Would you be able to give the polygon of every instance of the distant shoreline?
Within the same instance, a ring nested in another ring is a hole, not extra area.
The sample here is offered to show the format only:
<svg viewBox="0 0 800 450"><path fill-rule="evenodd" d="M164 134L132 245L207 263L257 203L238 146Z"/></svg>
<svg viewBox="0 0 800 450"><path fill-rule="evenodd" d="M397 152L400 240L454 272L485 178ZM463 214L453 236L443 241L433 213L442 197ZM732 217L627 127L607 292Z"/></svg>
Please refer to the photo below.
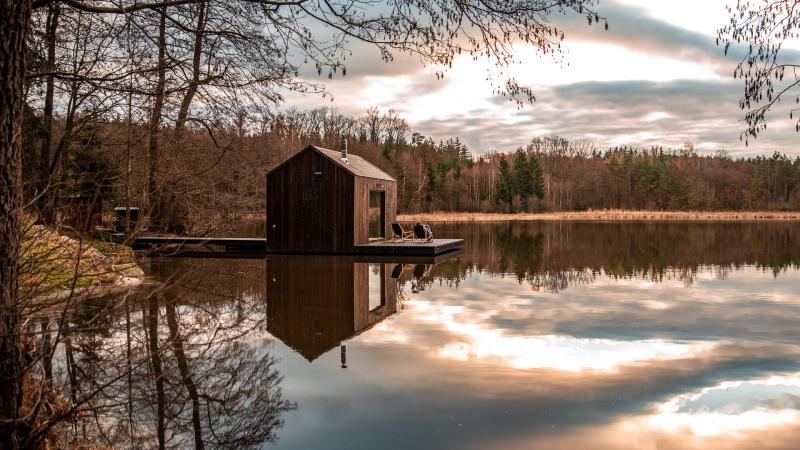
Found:
<svg viewBox="0 0 800 450"><path fill-rule="evenodd" d="M511 214L495 213L473 213L439 212L412 214L401 214L396 217L399 222L495 222L518 221L771 221L800 221L800 211L652 211L630 210L591 210L587 211L548 212L542 213L515 213Z"/></svg>

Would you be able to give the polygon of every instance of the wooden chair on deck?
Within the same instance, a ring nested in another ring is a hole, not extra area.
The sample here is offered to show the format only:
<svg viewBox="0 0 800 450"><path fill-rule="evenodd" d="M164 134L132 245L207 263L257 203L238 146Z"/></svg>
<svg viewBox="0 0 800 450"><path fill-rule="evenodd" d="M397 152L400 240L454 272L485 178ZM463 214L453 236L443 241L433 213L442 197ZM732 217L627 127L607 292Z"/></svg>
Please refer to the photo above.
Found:
<svg viewBox="0 0 800 450"><path fill-rule="evenodd" d="M424 242L428 242L433 240L433 234L431 229L429 225L417 222L414 226L413 229L414 236L419 240Z"/></svg>
<svg viewBox="0 0 800 450"><path fill-rule="evenodd" d="M399 223L392 223L391 226L393 234L392 241L396 241L398 240L403 241L408 239L412 239L414 235L414 231L405 231Z"/></svg>

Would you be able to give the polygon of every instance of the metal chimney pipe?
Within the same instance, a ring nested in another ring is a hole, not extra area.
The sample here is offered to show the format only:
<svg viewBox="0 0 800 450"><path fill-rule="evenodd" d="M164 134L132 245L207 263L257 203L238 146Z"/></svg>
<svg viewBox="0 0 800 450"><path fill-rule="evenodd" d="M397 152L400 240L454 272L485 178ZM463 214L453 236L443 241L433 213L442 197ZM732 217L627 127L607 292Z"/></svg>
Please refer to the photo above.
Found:
<svg viewBox="0 0 800 450"><path fill-rule="evenodd" d="M340 145L341 155L341 159L346 162L348 158L347 143L347 139L342 137Z"/></svg>

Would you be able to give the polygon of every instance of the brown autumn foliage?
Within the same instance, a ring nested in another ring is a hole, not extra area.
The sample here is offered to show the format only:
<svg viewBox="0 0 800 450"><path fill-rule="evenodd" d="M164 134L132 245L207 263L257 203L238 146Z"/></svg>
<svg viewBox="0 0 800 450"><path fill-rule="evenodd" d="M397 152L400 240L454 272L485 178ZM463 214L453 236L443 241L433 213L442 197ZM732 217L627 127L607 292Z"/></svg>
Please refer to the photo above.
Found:
<svg viewBox="0 0 800 450"><path fill-rule="evenodd" d="M707 211L797 211L800 207L800 160L776 153L770 156L733 158L721 151L713 155L699 155L689 143L681 149L624 147L602 150L585 143L573 143L557 137L532 139L529 145L508 153L474 153L457 139L440 142L410 131L409 125L392 112L381 114L376 109L357 119L327 109L307 111L288 111L253 123L230 127L220 122L212 129L190 127L180 135L184 145L172 146L174 135L169 129L162 130L162 143L172 151L162 153L161 191L170 193L189 218L186 230L195 234L212 234L238 227L240 220L263 217L265 173L309 143L336 149L343 138L347 140L350 152L361 155L397 178L400 213L443 212L496 213L555 212L597 210ZM74 143L73 151L82 159L64 165L73 171L65 183L64 189L101 191L108 207L123 204L127 191L133 206L142 205L148 185L146 153L134 151L129 175L123 175L127 162L127 127L115 122L93 124L86 147ZM143 147L146 128L135 128L135 145ZM93 161L99 172L86 173L84 160Z"/></svg>

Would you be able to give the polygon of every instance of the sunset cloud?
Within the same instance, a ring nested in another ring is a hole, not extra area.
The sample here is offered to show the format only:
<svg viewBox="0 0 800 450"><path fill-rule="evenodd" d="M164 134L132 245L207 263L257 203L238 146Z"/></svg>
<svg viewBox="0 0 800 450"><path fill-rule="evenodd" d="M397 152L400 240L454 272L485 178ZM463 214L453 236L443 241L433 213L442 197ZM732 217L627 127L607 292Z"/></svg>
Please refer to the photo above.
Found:
<svg viewBox="0 0 800 450"><path fill-rule="evenodd" d="M417 58L398 54L393 63L384 63L372 47L355 43L352 57L347 60L348 76L327 81L303 72L309 81L326 81L333 100L312 95L288 95L287 107L307 108L327 105L347 114L360 115L370 106L395 110L410 123L413 129L436 139L459 137L476 153L510 149L527 144L532 137L557 134L574 140L589 141L601 148L622 145L677 147L691 141L703 153L723 149L737 156L780 151L790 154L800 154L794 144L798 138L792 123L779 107L769 118L770 129L746 147L740 140L743 113L737 104L743 89L742 81L731 78L740 49L734 48L728 57L715 43L716 30L728 20L724 0L703 2L680 0L681 8L668 1L615 0L601 2L599 13L608 19L611 28L587 27L583 18L558 16L552 18L567 34L564 65L521 45L516 52L517 63L502 75L485 62L458 57L443 80L436 80L434 67L424 67ZM492 95L492 85L486 74L499 83L509 73L523 84L533 87L538 101L519 108L506 98ZM784 59L800 60L800 52L793 50L784 52Z"/></svg>
<svg viewBox="0 0 800 450"><path fill-rule="evenodd" d="M301 412L281 434L283 448L334 446L366 447L379 441L382 448L407 448L412 435L418 448L564 449L597 447L619 449L645 448L686 449L716 448L747 449L769 434L796 442L800 418L797 332L795 323L797 272L775 275L750 266L734 270L723 281L713 267L699 270L690 288L678 279L618 279L599 273L592 283L557 292L535 291L512 276L473 272L455 288L437 285L409 297L402 310L369 330L347 341L348 369L340 369L338 348L309 363L290 349L275 346L287 376L283 389L299 403ZM317 380L326 379L326 390L320 392Z"/></svg>

